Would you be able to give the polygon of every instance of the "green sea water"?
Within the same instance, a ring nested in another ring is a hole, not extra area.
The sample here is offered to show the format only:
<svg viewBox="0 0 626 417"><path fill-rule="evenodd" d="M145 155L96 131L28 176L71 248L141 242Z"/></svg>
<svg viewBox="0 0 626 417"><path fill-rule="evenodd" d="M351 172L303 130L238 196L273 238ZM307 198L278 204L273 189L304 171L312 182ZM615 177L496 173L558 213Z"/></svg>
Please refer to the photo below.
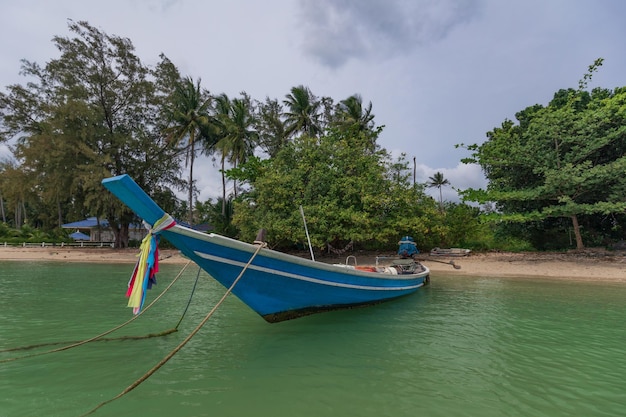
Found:
<svg viewBox="0 0 626 417"><path fill-rule="evenodd" d="M626 416L626 286L618 284L455 276L453 269L447 275L433 275L431 285L416 294L373 307L326 313L269 325L234 297L227 300L199 333L162 368L131 392L97 410L94 416L195 416L315 417L326 416L499 416ZM146 373L184 339L226 291L202 273L189 309L177 332L160 338L95 342L61 352L0 363L0 417L45 416L79 416L115 396ZM0 262L0 350L43 342L83 340L114 327L133 316L123 295L133 265L26 262ZM182 315L198 270L191 267L154 308L109 337L147 334L173 328ZM163 265L158 286L150 291L148 302L159 294L178 272L181 266ZM50 346L24 351L0 352L0 360L42 352L59 346Z"/></svg>

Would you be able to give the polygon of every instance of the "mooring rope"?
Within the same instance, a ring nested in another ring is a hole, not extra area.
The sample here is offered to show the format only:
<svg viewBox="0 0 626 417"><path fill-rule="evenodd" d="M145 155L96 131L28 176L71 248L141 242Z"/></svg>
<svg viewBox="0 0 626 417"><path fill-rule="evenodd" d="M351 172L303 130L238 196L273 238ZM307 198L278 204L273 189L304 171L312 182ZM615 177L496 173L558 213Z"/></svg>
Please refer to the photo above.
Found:
<svg viewBox="0 0 626 417"><path fill-rule="evenodd" d="M194 294L196 289L200 274L202 270L200 267L196 276L196 278L186 306L178 322L174 328L176 330L177 330L186 314L191 303Z"/></svg>
<svg viewBox="0 0 626 417"><path fill-rule="evenodd" d="M176 327L162 332L149 334L145 336L128 336L117 338L112 338L104 339L105 336L129 324L135 320L156 303L173 285L182 275L185 270L192 262L188 261L178 274L166 288L146 307L138 314L125 322L113 328L98 335L81 341L73 342L52 342L6 349L0 352L16 351L21 350L26 350L38 347L54 345L65 343L69 343L68 345L58 348L42 352L0 360L0 363L2 363L49 354L71 349L97 340L137 339L141 339L155 337L163 336L177 331L178 326L182 320L182 316ZM194 284L193 291L195 291L197 280L197 276ZM184 315L186 312L189 305L186 306Z"/></svg>
<svg viewBox="0 0 626 417"><path fill-rule="evenodd" d="M257 241L253 242L258 245L257 249L242 270L238 276L213 308L209 312L193 331L176 347L158 363L141 377L117 395L99 404L91 410L86 413L81 415L80 417L84 417L92 414L105 405L110 403L122 397L130 392L146 380L164 365L190 341L200 330L212 316L225 300L230 293L231 293L238 282L244 274L262 248L266 246L266 242Z"/></svg>

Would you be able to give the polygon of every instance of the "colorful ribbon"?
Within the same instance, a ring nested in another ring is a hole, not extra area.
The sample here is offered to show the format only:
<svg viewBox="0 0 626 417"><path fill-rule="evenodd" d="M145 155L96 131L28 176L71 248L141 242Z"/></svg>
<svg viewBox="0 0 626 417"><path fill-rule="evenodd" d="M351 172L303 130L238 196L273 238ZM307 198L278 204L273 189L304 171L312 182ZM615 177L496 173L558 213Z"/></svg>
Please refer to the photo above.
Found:
<svg viewBox="0 0 626 417"><path fill-rule="evenodd" d="M128 289L125 296L129 298L128 303L128 307L132 307L135 315L139 314L144 303L147 290L156 284L156 274L158 271L158 253L159 233L172 227L176 224L175 220L167 213L161 219L157 220L142 241L140 249L139 257L128 285Z"/></svg>

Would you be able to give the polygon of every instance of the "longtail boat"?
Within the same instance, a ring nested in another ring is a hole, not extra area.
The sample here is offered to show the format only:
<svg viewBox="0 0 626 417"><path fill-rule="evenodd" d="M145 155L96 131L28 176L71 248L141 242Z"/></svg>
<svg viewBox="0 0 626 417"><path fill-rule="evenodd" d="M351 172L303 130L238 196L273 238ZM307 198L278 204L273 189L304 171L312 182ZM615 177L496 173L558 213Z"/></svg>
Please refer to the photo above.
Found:
<svg viewBox="0 0 626 417"><path fill-rule="evenodd" d="M156 244L161 235L227 289L237 280L231 292L267 321L272 323L326 311L375 304L413 293L429 282L429 268L410 258L397 259L387 266L360 266L353 264L333 264L316 261L280 252L261 246L260 240L252 244L215 234L200 232L178 223L152 200L127 174L102 180L102 184L150 226L150 232L142 244L143 249L132 279L135 285L129 285L129 305L139 312L152 278Z"/></svg>

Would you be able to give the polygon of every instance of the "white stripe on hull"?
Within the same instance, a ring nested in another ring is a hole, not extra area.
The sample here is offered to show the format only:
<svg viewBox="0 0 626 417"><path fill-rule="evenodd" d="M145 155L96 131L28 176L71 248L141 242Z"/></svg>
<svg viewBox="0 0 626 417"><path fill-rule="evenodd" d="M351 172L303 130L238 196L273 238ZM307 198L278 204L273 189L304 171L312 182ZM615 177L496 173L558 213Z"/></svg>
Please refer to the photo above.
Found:
<svg viewBox="0 0 626 417"><path fill-rule="evenodd" d="M400 291L414 289L423 286L423 282L415 285L396 287L365 286L361 285L350 284L327 281L287 272L280 271L273 269L254 265L250 265L247 269L252 269L257 271L281 276L322 285L354 289L377 291ZM197 251L193 251L197 256L215 262L227 264L244 268L246 263L241 262L204 253Z"/></svg>

